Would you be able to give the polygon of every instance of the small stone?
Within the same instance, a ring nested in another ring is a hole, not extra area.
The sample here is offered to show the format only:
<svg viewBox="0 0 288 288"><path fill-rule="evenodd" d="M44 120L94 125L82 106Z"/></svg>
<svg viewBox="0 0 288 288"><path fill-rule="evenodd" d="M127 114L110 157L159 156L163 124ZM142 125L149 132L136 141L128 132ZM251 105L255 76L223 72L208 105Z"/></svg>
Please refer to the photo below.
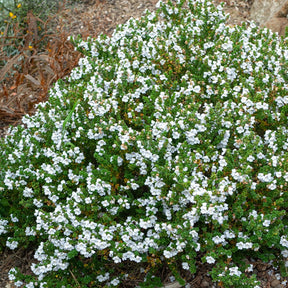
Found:
<svg viewBox="0 0 288 288"><path fill-rule="evenodd" d="M165 285L164 288L181 288L182 287L179 282L176 281L176 282Z"/></svg>
<svg viewBox="0 0 288 288"><path fill-rule="evenodd" d="M201 287L209 287L210 285L210 283L208 281L204 280L203 280L200 286Z"/></svg>
<svg viewBox="0 0 288 288"><path fill-rule="evenodd" d="M265 278L266 274L266 272L264 271L260 271L262 272L258 272L257 275L259 278Z"/></svg>
<svg viewBox="0 0 288 288"><path fill-rule="evenodd" d="M257 264L256 268L259 272L264 271L267 269L267 265L265 264Z"/></svg>
<svg viewBox="0 0 288 288"><path fill-rule="evenodd" d="M280 286L278 287L281 288L282 285L281 284L279 280L275 279L270 283L272 288L279 288L276 286Z"/></svg>
<svg viewBox="0 0 288 288"><path fill-rule="evenodd" d="M278 11L285 1L281 0L254 0L252 6L251 5L250 15L251 19L261 24L265 23L268 19L276 13L278 12Z"/></svg>

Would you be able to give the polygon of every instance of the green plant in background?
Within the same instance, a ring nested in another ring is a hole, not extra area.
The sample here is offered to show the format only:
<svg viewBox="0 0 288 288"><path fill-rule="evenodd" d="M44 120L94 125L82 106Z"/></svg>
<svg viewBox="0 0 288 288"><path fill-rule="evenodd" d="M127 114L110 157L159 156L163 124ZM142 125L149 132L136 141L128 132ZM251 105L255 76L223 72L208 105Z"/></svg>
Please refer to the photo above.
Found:
<svg viewBox="0 0 288 288"><path fill-rule="evenodd" d="M25 0L14 0L8 1L4 0L0 0L0 15L2 22L9 22L11 19L17 21L23 25L27 24L28 19L27 18L28 11L33 12L34 16L39 17L42 21L46 21L49 16L59 8L59 0L37 0L33 1Z"/></svg>
<svg viewBox="0 0 288 288"><path fill-rule="evenodd" d="M15 47L14 43L14 39L12 40L10 39L14 36L16 37L20 35L14 35L15 29L12 28L14 27L17 22L16 18L17 18L15 11L21 9L21 4L16 4L16 2L12 1L5 1L5 6L3 1L1 2L0 3L0 29L1 39L0 37L2 51L1 56L0 67L5 65L6 61L4 61L5 56L8 58L15 56L17 54L19 54L19 50ZM22 42L19 38L18 42Z"/></svg>
<svg viewBox="0 0 288 288"><path fill-rule="evenodd" d="M0 0L0 32L2 37L0 42L1 46L2 58L0 65L4 66L10 58L21 53L23 49L30 50L36 48L41 49L46 43L43 37L50 33L48 20L59 8L59 0L24 0L20 1L16 0L12 0L8 1L4 0Z"/></svg>
<svg viewBox="0 0 288 288"><path fill-rule="evenodd" d="M23 117L23 125L10 129L8 136L0 141L0 244L11 249L24 247L35 250L35 261L30 268L35 275L23 275L15 268L8 273L16 286L35 287L103 287L117 286L134 281L141 287L161 286L161 270L170 271L182 285L197 269L196 260L208 264L213 281L223 287L259 287L252 268L244 260L248 257L271 263L287 276L288 239L287 194L288 166L288 112L287 79L288 57L287 40L280 38L267 29L260 29L253 24L232 27L225 25L227 17L223 14L222 7L205 0L180 0L165 4L159 1L157 13L148 13L139 20L131 19L126 24L118 26L111 38L104 35L89 40L71 39L83 56L67 81L59 80L52 89L48 101L38 105L36 115Z"/></svg>

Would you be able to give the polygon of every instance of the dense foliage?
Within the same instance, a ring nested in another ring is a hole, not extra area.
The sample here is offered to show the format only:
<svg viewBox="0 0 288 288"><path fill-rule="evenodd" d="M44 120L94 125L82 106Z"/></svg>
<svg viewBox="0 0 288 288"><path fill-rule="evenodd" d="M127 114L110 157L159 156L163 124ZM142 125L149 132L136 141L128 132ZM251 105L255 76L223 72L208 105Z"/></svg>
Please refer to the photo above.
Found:
<svg viewBox="0 0 288 288"><path fill-rule="evenodd" d="M11 128L7 137L0 142L0 245L15 249L25 247L35 250L35 263L31 266L34 276L21 274L17 269L10 270L10 278L20 287L24 282L26 287L95 287L118 286L135 280L135 286L148 287L161 286L160 268L167 267L181 284L185 285L185 279L197 270L196 260L210 264L212 279L223 287L257 287L258 283L251 267L243 259L250 257L280 266L284 276L288 255L287 194L288 166L288 87L287 78L288 52L286 40L266 29L261 30L253 24L232 27L225 24L227 19L220 6L216 8L207 0L179 0L165 4L159 1L157 13L148 13L140 20L132 19L117 28L111 38L104 35L85 41L74 39L74 43L84 56L68 78L57 82L51 91L49 101L38 105L36 115L24 117L22 126Z"/></svg>

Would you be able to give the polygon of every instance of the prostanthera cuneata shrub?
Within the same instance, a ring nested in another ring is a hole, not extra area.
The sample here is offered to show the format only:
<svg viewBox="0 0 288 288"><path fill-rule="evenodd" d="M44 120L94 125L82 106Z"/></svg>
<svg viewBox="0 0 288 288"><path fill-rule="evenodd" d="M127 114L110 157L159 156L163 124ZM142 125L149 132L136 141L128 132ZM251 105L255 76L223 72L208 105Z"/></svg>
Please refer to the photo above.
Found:
<svg viewBox="0 0 288 288"><path fill-rule="evenodd" d="M74 39L75 46L85 54L68 79L58 81L51 91L49 101L38 105L36 115L23 117L23 125L9 130L9 135L0 142L0 230L2 247L35 249L35 263L30 267L35 275L23 275L16 269L10 270L10 279L15 279L17 286L26 283L25 287L94 287L119 286L128 282L143 287L161 287L160 270L170 271L181 284L185 284L185 276L197 271L196 260L208 264L213 281L221 283L222 287L257 287L256 277L244 259L248 257L272 263L280 268L284 276L288 254L288 186L288 83L287 70L288 56L287 41L266 29L261 30L253 24L231 27L225 24L227 19L220 6L216 8L207 0L191 0L157 4L160 8L139 20L132 19L117 28L111 38L104 35L85 41Z"/></svg>

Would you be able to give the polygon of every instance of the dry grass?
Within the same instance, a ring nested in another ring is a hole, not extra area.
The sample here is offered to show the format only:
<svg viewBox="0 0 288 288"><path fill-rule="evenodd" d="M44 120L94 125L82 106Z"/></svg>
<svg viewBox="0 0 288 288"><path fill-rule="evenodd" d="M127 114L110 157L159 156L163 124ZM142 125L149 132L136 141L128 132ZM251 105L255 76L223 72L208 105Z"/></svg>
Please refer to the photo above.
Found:
<svg viewBox="0 0 288 288"><path fill-rule="evenodd" d="M47 99L48 92L52 84L60 78L66 77L77 64L80 54L74 50L73 45L67 40L68 34L63 28L60 22L54 32L55 33L51 33L51 28L55 26L56 15L50 16L45 23L30 11L27 16L27 27L28 33L16 23L13 28L13 36L9 36L7 32L10 27L8 22L4 33L1 38L0 47L0 58L5 65L0 70L0 126L4 126L8 124L17 124L24 114L29 113L33 113L35 104ZM5 47L12 44L17 52L15 56L8 58L5 54ZM39 35L38 28L38 24L40 21L45 30ZM21 36L23 45L17 45ZM61 9L66 8L62 5Z"/></svg>

